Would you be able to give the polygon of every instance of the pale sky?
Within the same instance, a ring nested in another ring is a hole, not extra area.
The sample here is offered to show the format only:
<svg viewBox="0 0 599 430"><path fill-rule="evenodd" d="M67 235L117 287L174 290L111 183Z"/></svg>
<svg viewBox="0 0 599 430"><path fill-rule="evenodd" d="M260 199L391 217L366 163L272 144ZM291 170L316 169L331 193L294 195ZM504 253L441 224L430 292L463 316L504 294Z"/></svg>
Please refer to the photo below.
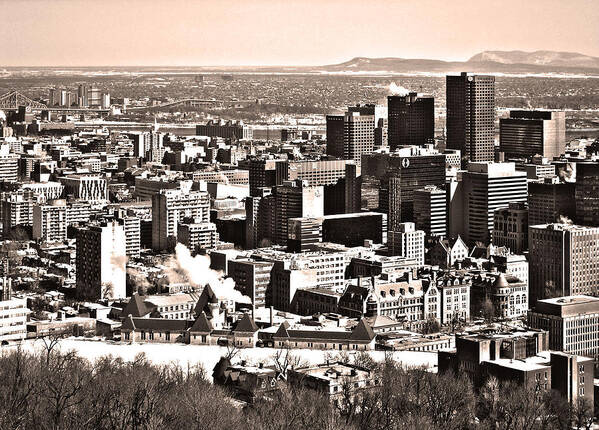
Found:
<svg viewBox="0 0 599 430"><path fill-rule="evenodd" d="M599 0L272 0L0 0L0 41L0 66L144 66L277 65L321 65L342 62L357 56L378 57L426 58L450 60L465 60L482 50L543 50L572 51L599 57Z"/></svg>

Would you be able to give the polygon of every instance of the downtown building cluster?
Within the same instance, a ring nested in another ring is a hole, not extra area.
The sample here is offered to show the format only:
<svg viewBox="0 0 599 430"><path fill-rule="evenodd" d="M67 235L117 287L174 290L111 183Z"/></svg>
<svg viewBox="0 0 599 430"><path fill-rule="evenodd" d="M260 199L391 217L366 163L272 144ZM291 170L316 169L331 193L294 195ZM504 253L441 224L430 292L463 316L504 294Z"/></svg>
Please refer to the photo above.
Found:
<svg viewBox="0 0 599 430"><path fill-rule="evenodd" d="M564 366L583 366L599 353L599 162L590 141L566 149L564 112L515 110L500 120L496 140L495 77L464 73L446 78L446 133L435 132L435 98L414 92L389 95L386 107L367 103L348 107L342 115L326 115L326 140L315 136L289 141L255 140L251 126L237 121L211 121L197 126L195 136L178 136L150 126L145 131L79 130L61 137L40 132L25 134L18 126L0 138L0 210L4 248L2 253L3 299L21 335L0 331L0 340L40 336L46 330L89 331L125 341L347 350L400 349L439 352L439 371L467 367L475 384L489 376L520 381L539 378L549 385L577 384L576 396L592 396L592 384L567 375ZM482 321L505 323L513 332L455 335L455 331L475 328ZM94 93L80 89L79 104L96 106ZM64 296L77 303L77 308L64 305Z"/></svg>

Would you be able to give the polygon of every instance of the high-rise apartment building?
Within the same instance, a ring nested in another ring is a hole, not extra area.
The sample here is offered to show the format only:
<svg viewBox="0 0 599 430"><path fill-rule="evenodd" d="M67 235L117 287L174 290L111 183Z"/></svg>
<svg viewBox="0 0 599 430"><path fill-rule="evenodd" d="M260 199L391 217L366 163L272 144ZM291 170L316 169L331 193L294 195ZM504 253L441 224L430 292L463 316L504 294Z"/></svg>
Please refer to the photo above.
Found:
<svg viewBox="0 0 599 430"><path fill-rule="evenodd" d="M462 173L462 180L451 200L457 199L460 203L450 205L450 223L457 221L459 225L455 233L460 234L466 243L473 244L477 242L489 243L492 232L495 210L508 207L510 203L527 202L527 181L525 172L515 171L515 163L503 163L471 162L468 166L468 170Z"/></svg>
<svg viewBox="0 0 599 430"><path fill-rule="evenodd" d="M7 238L12 229L19 225L24 226L31 226L33 221L33 215L34 197L32 192L27 190L19 190L5 195L1 203L2 205L2 222L4 238Z"/></svg>
<svg viewBox="0 0 599 430"><path fill-rule="evenodd" d="M447 232L447 214L446 191L438 187L431 185L414 191L413 198L413 216L416 229L424 231L428 237L435 236L445 237Z"/></svg>
<svg viewBox="0 0 599 430"><path fill-rule="evenodd" d="M118 218L118 220L123 226L125 234L126 242L126 253L127 257L139 257L141 248L141 220L139 217L131 215L125 215L122 217Z"/></svg>
<svg viewBox="0 0 599 430"><path fill-rule="evenodd" d="M219 240L219 235L217 231L217 227L214 223L208 222L195 222L195 220L185 220L178 224L177 237L177 241L185 245L194 253L203 250L207 250L215 248L218 244Z"/></svg>
<svg viewBox="0 0 599 430"><path fill-rule="evenodd" d="M525 203L509 203L508 208L502 208L495 211L494 218L494 222L492 236L492 243L496 246L503 246L509 248L512 253L517 254L521 254L528 249L528 209Z"/></svg>
<svg viewBox="0 0 599 430"><path fill-rule="evenodd" d="M528 187L528 211L529 225L549 224L551 223L560 222L560 217L572 220L576 217L575 183L568 182L564 183L559 181L559 179L546 178L541 182L529 182Z"/></svg>
<svg viewBox="0 0 599 430"><path fill-rule="evenodd" d="M447 138L446 143L447 148L460 150L463 158L476 162L494 160L495 112L495 76L471 75L464 72L457 76L446 75Z"/></svg>
<svg viewBox="0 0 599 430"><path fill-rule="evenodd" d="M599 295L599 228L565 224L546 224L529 227L529 275L530 305L533 306L537 300L564 296L584 294L591 295Z"/></svg>
<svg viewBox="0 0 599 430"><path fill-rule="evenodd" d="M566 141L565 131L566 127L565 120L565 112L549 111L533 111L511 110L509 118L500 119L500 151L504 153L506 158L528 158L537 155L550 158L556 157L564 154Z"/></svg>
<svg viewBox="0 0 599 430"><path fill-rule="evenodd" d="M126 297L126 241L124 227L117 222L112 222L80 229L77 233L76 248L76 285L78 297L82 299L95 300L103 298L117 299Z"/></svg>
<svg viewBox="0 0 599 430"><path fill-rule="evenodd" d="M581 225L594 226L599 226L599 163L595 162L581 162L576 164L576 181L575 190L576 222Z"/></svg>
<svg viewBox="0 0 599 430"><path fill-rule="evenodd" d="M193 191L185 192L181 190L162 190L152 197L152 249L159 251L166 250L175 246L177 237L178 225L185 218L190 218L197 219L201 222L209 222L209 214L210 206L209 193L202 191Z"/></svg>
<svg viewBox="0 0 599 430"><path fill-rule="evenodd" d="M389 146L392 151L402 146L411 145L421 146L434 143L434 97L419 95L414 92L412 92L407 95L403 96L398 95L388 96L388 142Z"/></svg>
<svg viewBox="0 0 599 430"><path fill-rule="evenodd" d="M32 230L33 234L33 238L45 242L61 242L67 240L67 208L65 200L54 200L46 204L33 206L33 225Z"/></svg>
<svg viewBox="0 0 599 430"><path fill-rule="evenodd" d="M0 182L16 182L18 178L18 173L19 155L10 152L10 145L4 144L0 146Z"/></svg>

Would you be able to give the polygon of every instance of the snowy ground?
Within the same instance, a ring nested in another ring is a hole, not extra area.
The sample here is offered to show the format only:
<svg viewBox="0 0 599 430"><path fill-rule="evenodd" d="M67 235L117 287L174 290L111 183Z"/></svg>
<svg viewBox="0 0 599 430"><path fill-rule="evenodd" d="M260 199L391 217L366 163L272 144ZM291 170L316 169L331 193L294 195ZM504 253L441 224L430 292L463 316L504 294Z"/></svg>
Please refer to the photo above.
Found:
<svg viewBox="0 0 599 430"><path fill-rule="evenodd" d="M132 344L116 342L109 342L97 339L69 338L60 341L60 351L67 351L74 350L80 355L93 361L100 357L108 355L117 356L129 361L133 359L138 353L145 353L149 360L157 364L170 363L177 363L185 367L201 363L206 370L211 371L221 356L227 352L226 348L218 346L188 345L182 344ZM433 369L437 364L437 353L431 352L398 351L393 353L393 358L407 366L421 366ZM236 357L237 360L246 360L250 363L268 362L277 350L272 348L253 348L251 349L241 349ZM330 351L299 349L293 349L292 353L300 356L303 361L310 364L317 364L325 361L325 356L327 352L334 357L339 351ZM22 343L22 347L28 351L43 350L43 340L29 340ZM380 351L370 351L371 356L377 361L383 361L385 352Z"/></svg>

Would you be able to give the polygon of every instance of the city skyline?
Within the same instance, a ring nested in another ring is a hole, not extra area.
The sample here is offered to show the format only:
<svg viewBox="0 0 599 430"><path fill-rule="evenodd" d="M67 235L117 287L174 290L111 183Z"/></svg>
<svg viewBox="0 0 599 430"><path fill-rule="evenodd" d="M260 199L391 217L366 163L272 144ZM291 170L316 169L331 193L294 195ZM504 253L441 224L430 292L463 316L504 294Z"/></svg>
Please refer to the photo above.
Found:
<svg viewBox="0 0 599 430"><path fill-rule="evenodd" d="M557 1L504 2L498 9L495 2L461 0L448 7L438 1L400 2L393 3L377 1L366 4L333 0L320 1L317 8L307 1L258 1L249 3L232 0L218 3L156 0L148 2L130 1L123 4L115 1L57 0L50 4L41 0L0 1L6 16L11 17L0 30L3 39L12 41L4 47L2 66L72 66L300 66L333 64L361 56L435 59L451 61L464 61L483 50L544 50L567 51L599 56L599 31L593 24L599 17L599 8L593 7L593 1L581 0L566 3ZM89 21L92 16L96 26L74 34L74 29ZM483 18L492 15L493 25Z"/></svg>

